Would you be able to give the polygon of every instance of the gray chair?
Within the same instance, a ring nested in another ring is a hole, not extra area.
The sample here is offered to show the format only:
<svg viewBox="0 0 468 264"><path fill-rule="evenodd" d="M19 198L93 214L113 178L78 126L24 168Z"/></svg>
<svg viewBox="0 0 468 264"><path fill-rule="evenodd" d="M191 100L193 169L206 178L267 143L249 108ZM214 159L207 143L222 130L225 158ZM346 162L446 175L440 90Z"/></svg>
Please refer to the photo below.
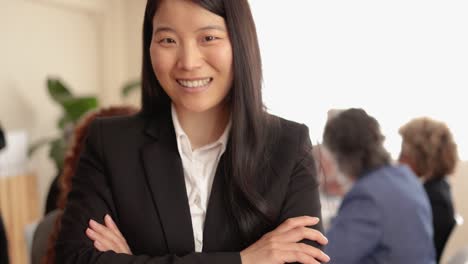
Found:
<svg viewBox="0 0 468 264"><path fill-rule="evenodd" d="M32 243L31 254L31 264L41 264L42 258L46 255L50 236L51 235L55 225L57 217L58 217L61 211L57 209L52 211L42 218L34 232Z"/></svg>

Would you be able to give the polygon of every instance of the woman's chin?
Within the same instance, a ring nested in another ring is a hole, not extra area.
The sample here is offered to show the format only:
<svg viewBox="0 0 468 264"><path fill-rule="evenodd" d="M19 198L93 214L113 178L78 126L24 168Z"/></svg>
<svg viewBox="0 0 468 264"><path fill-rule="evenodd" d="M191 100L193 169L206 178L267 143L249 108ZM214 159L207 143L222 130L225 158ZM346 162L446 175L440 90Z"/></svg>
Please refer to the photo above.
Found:
<svg viewBox="0 0 468 264"><path fill-rule="evenodd" d="M206 104L199 102L192 102L188 103L183 103L181 108L183 108L180 110L192 113L203 113L208 111L211 109L213 109L213 107L207 104Z"/></svg>

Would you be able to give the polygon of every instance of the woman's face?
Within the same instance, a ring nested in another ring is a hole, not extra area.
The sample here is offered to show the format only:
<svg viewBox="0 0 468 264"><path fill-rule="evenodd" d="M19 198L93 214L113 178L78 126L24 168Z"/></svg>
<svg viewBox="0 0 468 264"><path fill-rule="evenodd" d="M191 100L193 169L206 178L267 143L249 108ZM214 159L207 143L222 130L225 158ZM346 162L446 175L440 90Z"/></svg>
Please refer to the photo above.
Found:
<svg viewBox="0 0 468 264"><path fill-rule="evenodd" d="M233 76L232 62L233 60L232 49L226 25L223 18L188 0L163 0L160 5L153 19L153 35L150 52L152 67L159 82L178 110L193 112L202 112L222 107L224 100L232 86Z"/></svg>
<svg viewBox="0 0 468 264"><path fill-rule="evenodd" d="M418 174L416 167L410 155L408 154L409 152L408 148L409 148L406 143L407 142L402 141L400 155L399 153L398 161L402 164L404 164L410 167L411 170L419 177L421 177L422 176Z"/></svg>

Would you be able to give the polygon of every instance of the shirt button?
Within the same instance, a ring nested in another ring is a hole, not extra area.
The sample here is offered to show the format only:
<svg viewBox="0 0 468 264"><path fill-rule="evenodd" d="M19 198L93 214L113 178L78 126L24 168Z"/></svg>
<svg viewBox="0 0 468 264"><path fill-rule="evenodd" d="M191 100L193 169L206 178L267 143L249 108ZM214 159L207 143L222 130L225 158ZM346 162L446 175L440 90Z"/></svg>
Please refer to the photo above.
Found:
<svg viewBox="0 0 468 264"><path fill-rule="evenodd" d="M197 204L201 203L200 202L200 196L198 195L196 195L194 202Z"/></svg>

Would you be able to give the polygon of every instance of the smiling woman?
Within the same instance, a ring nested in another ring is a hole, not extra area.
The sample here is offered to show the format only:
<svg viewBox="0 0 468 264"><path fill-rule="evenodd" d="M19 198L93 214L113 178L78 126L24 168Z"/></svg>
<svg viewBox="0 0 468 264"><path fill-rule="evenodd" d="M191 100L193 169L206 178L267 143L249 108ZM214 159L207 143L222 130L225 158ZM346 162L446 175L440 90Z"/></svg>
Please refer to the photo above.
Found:
<svg viewBox="0 0 468 264"><path fill-rule="evenodd" d="M72 188L62 220L62 226L56 246L57 263L280 263L292 262L311 263L327 262L329 258L319 248L328 242L321 232L318 185L307 127L269 114L265 110L262 99L261 86L262 76L260 54L255 27L247 0L197 0L147 0L143 29L142 112L134 116L95 120L91 126L73 181Z"/></svg>
<svg viewBox="0 0 468 264"><path fill-rule="evenodd" d="M180 1L176 4L163 1L160 5L153 19L153 37L150 46L151 63L155 74L161 86L170 98L183 124L189 122L194 126L198 125L201 117L200 113L209 113L219 122L218 131L214 128L210 131L214 134L223 133L219 129L224 129L228 121L228 110L226 97L230 90L233 77L232 60L233 62L232 48L224 19L190 1ZM191 141L195 148L209 143L215 139L207 137L208 142L196 142L202 138L198 137ZM188 133L194 128L186 127Z"/></svg>

